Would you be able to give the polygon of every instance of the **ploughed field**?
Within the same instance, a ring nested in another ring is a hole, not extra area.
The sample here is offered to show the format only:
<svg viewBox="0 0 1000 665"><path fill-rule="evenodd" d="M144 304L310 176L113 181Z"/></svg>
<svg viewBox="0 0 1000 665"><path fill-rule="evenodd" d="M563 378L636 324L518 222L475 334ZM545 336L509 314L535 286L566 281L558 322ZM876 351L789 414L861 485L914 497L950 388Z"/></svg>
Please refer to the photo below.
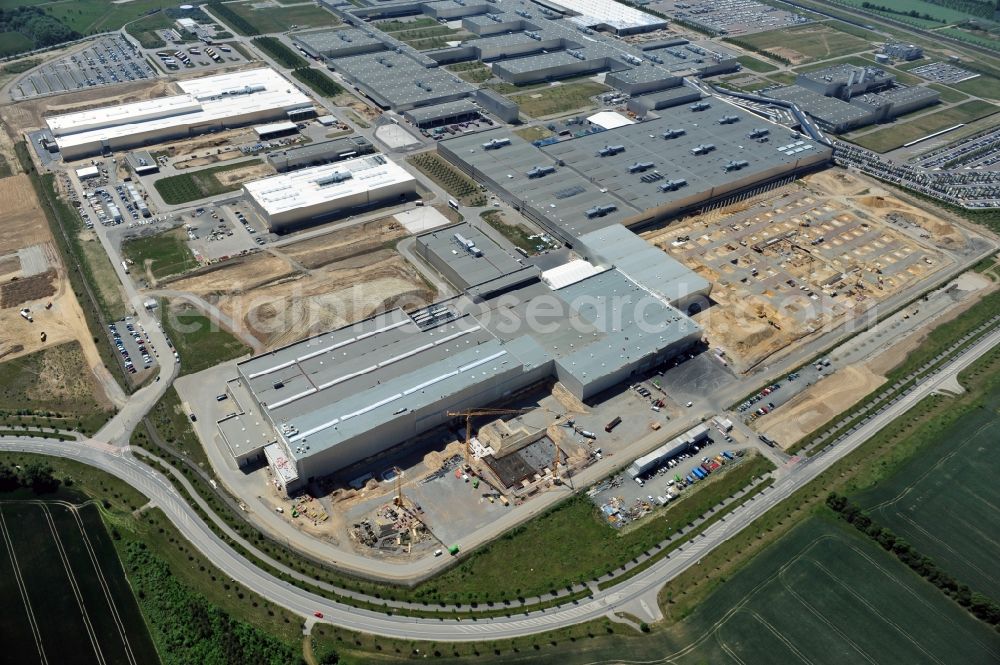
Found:
<svg viewBox="0 0 1000 665"><path fill-rule="evenodd" d="M130 665L160 663L115 551L95 505L79 507L56 501L0 501L0 601L5 612L0 623L0 639L5 655L0 660L26 665L36 663ZM14 662L4 659L16 655Z"/></svg>
<svg viewBox="0 0 1000 665"><path fill-rule="evenodd" d="M879 483L876 487L859 495L855 500L876 522L892 530L954 577L974 590L995 599L1000 598L1000 575L995 562L1000 561L1000 490L996 480L1000 467L998 432L1000 428L1000 383L984 397L984 408L975 410L936 435L936 442L926 447L895 474Z"/></svg>

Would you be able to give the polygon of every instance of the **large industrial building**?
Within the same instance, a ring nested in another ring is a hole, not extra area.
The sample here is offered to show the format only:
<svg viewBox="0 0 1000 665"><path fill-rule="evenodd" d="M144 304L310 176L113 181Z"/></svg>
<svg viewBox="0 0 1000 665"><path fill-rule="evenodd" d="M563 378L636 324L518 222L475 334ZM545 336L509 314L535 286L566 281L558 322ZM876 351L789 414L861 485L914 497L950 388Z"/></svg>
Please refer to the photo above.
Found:
<svg viewBox="0 0 1000 665"><path fill-rule="evenodd" d="M667 219L734 194L783 179L829 161L831 149L713 96L691 104L658 110L658 118L605 130L593 125L590 133L538 147L504 128L445 140L437 145L441 155L563 241L573 245L580 235L618 222L632 228Z"/></svg>
<svg viewBox="0 0 1000 665"><path fill-rule="evenodd" d="M46 122L64 159L69 160L216 131L231 127L282 119L313 108L311 100L277 72L268 67L182 81L177 83L183 94L119 105L102 107L47 117Z"/></svg>
<svg viewBox="0 0 1000 665"><path fill-rule="evenodd" d="M894 76L877 67L845 65L836 65L799 75L794 85L780 87L764 92L765 96L794 104L802 111L812 117L821 128L836 133L843 133L849 130L888 120L934 104L939 101L939 92L923 86L906 87L898 86Z"/></svg>
<svg viewBox="0 0 1000 665"><path fill-rule="evenodd" d="M398 309L239 363L237 377L228 387L238 411L219 423L220 431L236 461L242 465L257 459L268 460L280 485L292 492L309 481L379 454L448 421L447 411L496 403L542 382L558 380L579 399L590 399L641 372L649 370L701 340L701 330L681 309L708 295L709 283L620 225L581 238L576 257L544 273L511 254L465 223L419 236L417 253L465 293L409 314Z"/></svg>
<svg viewBox="0 0 1000 665"><path fill-rule="evenodd" d="M415 193L417 183L408 172L381 154L375 154L285 173L246 183L242 186L247 199L265 221L272 232L278 233L314 224L351 211L376 205L398 202Z"/></svg>

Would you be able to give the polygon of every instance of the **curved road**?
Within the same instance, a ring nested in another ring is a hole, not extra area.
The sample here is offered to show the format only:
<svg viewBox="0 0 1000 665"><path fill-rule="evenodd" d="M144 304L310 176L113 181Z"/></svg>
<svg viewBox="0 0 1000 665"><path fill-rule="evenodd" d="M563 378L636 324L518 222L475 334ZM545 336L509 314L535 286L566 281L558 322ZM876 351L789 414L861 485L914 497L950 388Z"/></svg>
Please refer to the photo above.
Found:
<svg viewBox="0 0 1000 665"><path fill-rule="evenodd" d="M100 468L128 482L155 502L188 540L228 576L278 605L309 618L316 610L324 613L325 621L347 628L406 640L472 641L506 639L551 630L595 619L642 598L651 598L663 584L699 562L700 557L735 534L876 434L879 430L929 394L952 383L957 374L1000 342L1000 329L996 329L934 375L924 379L906 394L826 452L798 461L773 486L734 511L725 520L715 523L693 542L617 586L595 593L593 597L580 602L524 615L475 620L445 620L395 616L357 609L319 596L282 581L256 567L220 540L180 497L164 477L137 461L127 449L95 441L69 442L8 438L0 439L0 450L31 452L65 457Z"/></svg>

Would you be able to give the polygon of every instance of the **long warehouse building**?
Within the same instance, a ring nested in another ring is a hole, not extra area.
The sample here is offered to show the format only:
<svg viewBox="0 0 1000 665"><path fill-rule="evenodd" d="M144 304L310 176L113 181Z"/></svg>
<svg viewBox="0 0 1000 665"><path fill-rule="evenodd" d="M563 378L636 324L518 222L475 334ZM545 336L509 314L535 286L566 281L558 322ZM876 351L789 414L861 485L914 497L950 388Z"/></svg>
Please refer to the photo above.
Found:
<svg viewBox="0 0 1000 665"><path fill-rule="evenodd" d="M289 172L245 183L243 188L248 200L266 222L271 232L279 233L321 222L353 210L402 201L416 192L416 181L407 171L381 154L376 154Z"/></svg>
<svg viewBox="0 0 1000 665"><path fill-rule="evenodd" d="M261 68L177 82L182 94L46 117L46 122L64 159L69 161L89 156L217 131L232 127L287 119L292 115L312 109L312 101L287 80L271 68Z"/></svg>

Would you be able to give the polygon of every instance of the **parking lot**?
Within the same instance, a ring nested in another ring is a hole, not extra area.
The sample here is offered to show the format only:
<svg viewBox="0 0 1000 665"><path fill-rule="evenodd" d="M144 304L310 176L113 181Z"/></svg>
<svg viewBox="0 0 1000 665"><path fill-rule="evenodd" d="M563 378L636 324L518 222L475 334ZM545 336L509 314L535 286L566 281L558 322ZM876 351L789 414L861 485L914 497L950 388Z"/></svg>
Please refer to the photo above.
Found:
<svg viewBox="0 0 1000 665"><path fill-rule="evenodd" d="M976 78L979 74L963 69L954 65L942 62L937 62L920 66L910 70L912 74L916 74L928 80L940 83L952 84Z"/></svg>
<svg viewBox="0 0 1000 665"><path fill-rule="evenodd" d="M664 13L671 17L677 17L698 25L701 25L721 34L738 35L784 28L810 22L808 18L751 0L659 0L647 5L651 8Z"/></svg>
<svg viewBox="0 0 1000 665"><path fill-rule="evenodd" d="M27 74L11 87L12 98L16 101L44 95L56 94L114 84L155 78L157 74L143 57L141 51L135 50L130 42L120 35L102 37L82 50L51 62Z"/></svg>
<svg viewBox="0 0 1000 665"><path fill-rule="evenodd" d="M120 362L125 370L133 376L133 382L137 384L146 379L156 366L156 358L158 354L149 339L149 335L138 321L134 321L131 317L127 317L107 326L112 342L117 349Z"/></svg>
<svg viewBox="0 0 1000 665"><path fill-rule="evenodd" d="M218 44L209 46L201 43L195 44L175 44L161 49L151 50L148 55L167 73L176 72L180 70L194 70L248 62L241 53L230 45Z"/></svg>
<svg viewBox="0 0 1000 665"><path fill-rule="evenodd" d="M207 262L239 255L265 245L270 237L263 222L244 204L229 204L215 206L210 209L198 208L192 212L179 216L188 233L189 246L200 262Z"/></svg>

